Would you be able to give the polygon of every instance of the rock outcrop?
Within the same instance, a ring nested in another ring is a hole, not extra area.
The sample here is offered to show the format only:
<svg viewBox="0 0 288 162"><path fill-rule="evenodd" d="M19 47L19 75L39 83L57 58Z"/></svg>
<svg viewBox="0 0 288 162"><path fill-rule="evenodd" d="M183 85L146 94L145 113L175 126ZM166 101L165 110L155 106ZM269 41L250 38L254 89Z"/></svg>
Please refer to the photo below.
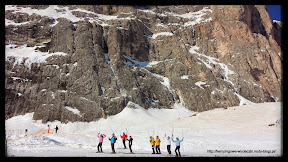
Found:
<svg viewBox="0 0 288 162"><path fill-rule="evenodd" d="M145 108L173 108L175 103L179 102L188 109L194 111L204 111L220 107L235 106L240 104L281 101L281 24L272 22L264 6L155 6L44 6L6 6L5 11L6 51L5 74L5 113L7 118L29 112L34 112L34 119L40 119L44 122L56 120L64 122L73 121L94 121L102 117L117 114L131 101Z"/></svg>

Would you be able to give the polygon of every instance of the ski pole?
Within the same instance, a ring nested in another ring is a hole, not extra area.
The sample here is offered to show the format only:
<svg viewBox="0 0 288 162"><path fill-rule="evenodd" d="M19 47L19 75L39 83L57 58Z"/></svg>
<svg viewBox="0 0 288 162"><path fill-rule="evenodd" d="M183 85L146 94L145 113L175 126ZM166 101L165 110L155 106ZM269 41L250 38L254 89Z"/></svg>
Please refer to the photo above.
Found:
<svg viewBox="0 0 288 162"><path fill-rule="evenodd" d="M156 136L159 136L159 129L157 129Z"/></svg>
<svg viewBox="0 0 288 162"><path fill-rule="evenodd" d="M109 127L112 132L113 133L114 133L113 128L112 130L111 125L109 125Z"/></svg>
<svg viewBox="0 0 288 162"><path fill-rule="evenodd" d="M114 133L114 132L111 127L110 125L109 127L112 133Z"/></svg>
<svg viewBox="0 0 288 162"><path fill-rule="evenodd" d="M182 142L182 146L183 150L184 153L184 145L183 141ZM183 140L183 136L184 138L183 133L183 127L182 130L182 140Z"/></svg>
<svg viewBox="0 0 288 162"><path fill-rule="evenodd" d="M101 123L99 123L99 132L100 134L101 127Z"/></svg>
<svg viewBox="0 0 288 162"><path fill-rule="evenodd" d="M125 128L127 136L129 134L131 133L129 133L127 128Z"/></svg>
<svg viewBox="0 0 288 162"><path fill-rule="evenodd" d="M108 114L107 117L108 119L109 117L110 121L108 124L109 124L109 127L113 134L114 132L111 127L111 124L112 120Z"/></svg>
<svg viewBox="0 0 288 162"><path fill-rule="evenodd" d="M147 129L148 133L148 137L149 136L151 135L149 131L149 129Z"/></svg>

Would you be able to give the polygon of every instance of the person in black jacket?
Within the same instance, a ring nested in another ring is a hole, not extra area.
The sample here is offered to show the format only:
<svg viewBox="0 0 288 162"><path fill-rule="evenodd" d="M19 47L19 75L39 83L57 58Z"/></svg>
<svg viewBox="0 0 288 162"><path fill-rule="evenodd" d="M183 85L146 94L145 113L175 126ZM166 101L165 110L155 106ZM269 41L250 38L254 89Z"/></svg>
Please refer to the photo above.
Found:
<svg viewBox="0 0 288 162"><path fill-rule="evenodd" d="M130 153L134 153L132 151L132 143L133 139L130 135L128 140L127 138L128 142L129 140L129 145Z"/></svg>
<svg viewBox="0 0 288 162"><path fill-rule="evenodd" d="M56 124L56 128L55 129L57 134L58 129L59 129L57 125Z"/></svg>

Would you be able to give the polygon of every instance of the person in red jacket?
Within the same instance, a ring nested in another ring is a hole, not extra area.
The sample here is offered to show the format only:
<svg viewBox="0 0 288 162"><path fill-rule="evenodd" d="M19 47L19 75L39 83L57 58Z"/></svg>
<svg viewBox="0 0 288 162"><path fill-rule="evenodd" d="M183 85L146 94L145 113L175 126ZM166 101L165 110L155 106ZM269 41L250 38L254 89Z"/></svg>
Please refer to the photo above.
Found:
<svg viewBox="0 0 288 162"><path fill-rule="evenodd" d="M126 148L126 146L125 141L127 137L127 136L124 131L122 136L121 136L125 150Z"/></svg>

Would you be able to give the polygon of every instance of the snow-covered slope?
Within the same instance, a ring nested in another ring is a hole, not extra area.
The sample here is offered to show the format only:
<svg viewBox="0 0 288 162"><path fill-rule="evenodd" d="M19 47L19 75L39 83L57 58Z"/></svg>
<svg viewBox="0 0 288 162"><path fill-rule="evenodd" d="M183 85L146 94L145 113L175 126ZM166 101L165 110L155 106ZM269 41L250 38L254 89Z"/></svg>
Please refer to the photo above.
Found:
<svg viewBox="0 0 288 162"><path fill-rule="evenodd" d="M10 61L10 59L15 59L15 61L13 65L14 66L17 64L21 64L23 61L25 66L29 67L30 71L31 69L31 64L34 63L38 63L38 67L40 64L40 63L45 62L48 57L57 55L60 56L62 55L63 56L67 55L67 53L61 52L50 53L50 54L47 52L41 52L35 49L38 47L38 48L43 46L27 47L27 45L26 45L18 47L17 45L11 44L5 46L5 51L6 61ZM55 66L57 66L56 64Z"/></svg>
<svg viewBox="0 0 288 162"><path fill-rule="evenodd" d="M175 104L173 109L150 109L146 110L133 102L129 102L122 112L104 119L103 118L95 122L79 122L62 124L58 121L43 124L39 121L32 121L33 113L14 117L6 120L7 152L8 156L154 156L167 156L166 143L165 136L171 136L173 130L174 137L185 137L181 147L181 152L183 156L281 156L281 125L276 122L281 120L281 103L266 103L246 105L234 107L230 107L226 109L221 108L199 113L192 112L184 108L179 104ZM98 141L97 132L104 133L110 138L113 131L117 135L116 150L117 154L109 154L111 150L108 138L104 138L103 148L104 154L96 154ZM162 141L161 146L162 155L152 155L149 140L150 135L154 136L158 135ZM130 151L123 148L120 136L125 131L134 138L132 149L135 154L124 154ZM58 134L46 134L48 124L52 125L51 129L55 128L56 124L60 128ZM24 137L24 129L28 129L28 137ZM175 144L172 142L172 154L174 154ZM41 135L39 132L45 133Z"/></svg>
<svg viewBox="0 0 288 162"><path fill-rule="evenodd" d="M102 23L102 21L117 19L131 19L129 18L117 18L117 16L107 15L99 14L85 10L79 8L70 10L69 7L60 7L56 5L51 5L48 7L44 9L35 9L28 7L22 7L11 5L6 5L5 8L7 10L13 10L14 13L20 12L22 13L26 13L30 15L35 14L37 14L41 16L47 16L55 19L60 18L66 18L72 21L73 22L84 20L84 18L79 18L73 14L73 10L75 12L83 12L87 14L91 14L95 16L95 19L91 18L89 18L89 21L93 22L94 20L98 21ZM16 25L20 25L24 23L15 23L6 19L5 21L6 25L10 25L11 24ZM101 24L104 25L106 24Z"/></svg>

